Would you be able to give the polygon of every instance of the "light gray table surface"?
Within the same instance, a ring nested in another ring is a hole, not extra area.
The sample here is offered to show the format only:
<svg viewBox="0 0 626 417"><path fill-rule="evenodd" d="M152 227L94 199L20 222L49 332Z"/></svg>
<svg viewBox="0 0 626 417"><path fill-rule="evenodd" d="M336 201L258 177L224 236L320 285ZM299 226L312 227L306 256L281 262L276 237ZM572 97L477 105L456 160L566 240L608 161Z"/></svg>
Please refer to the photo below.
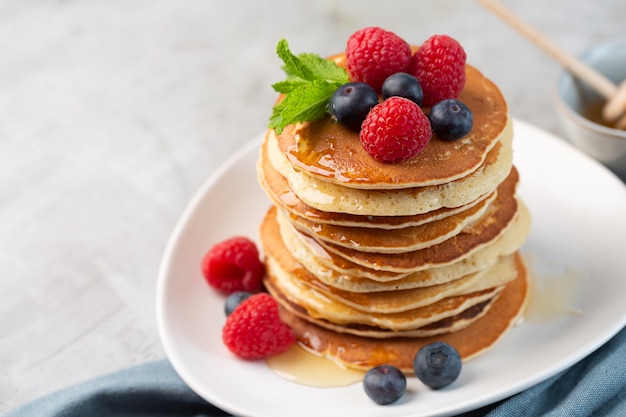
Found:
<svg viewBox="0 0 626 417"><path fill-rule="evenodd" d="M165 356L157 331L155 292L160 261L170 233L192 195L222 161L265 128L275 96L270 85L283 77L275 51L276 42L284 36L296 52L314 52L324 56L343 50L347 37L356 30L369 25L385 26L416 45L434 33L446 33L461 41L470 62L497 83L506 97L513 116L561 136L552 98L553 87L561 67L490 13L468 0L389 1L304 1L116 0L104 1L0 0L0 413L49 392L113 370ZM508 6L570 52L577 53L601 41L626 36L626 3L620 0L504 1Z"/></svg>

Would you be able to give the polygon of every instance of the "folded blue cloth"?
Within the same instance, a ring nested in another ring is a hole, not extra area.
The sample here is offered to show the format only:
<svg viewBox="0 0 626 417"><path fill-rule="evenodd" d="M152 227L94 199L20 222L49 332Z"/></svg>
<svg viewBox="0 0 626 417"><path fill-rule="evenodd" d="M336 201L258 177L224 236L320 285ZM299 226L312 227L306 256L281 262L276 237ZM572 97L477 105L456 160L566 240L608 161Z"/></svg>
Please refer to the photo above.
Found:
<svg viewBox="0 0 626 417"><path fill-rule="evenodd" d="M36 400L8 413L3 417L147 417L219 417L231 415L206 402L186 385L167 360L163 359L139 365L125 369L84 382Z"/></svg>
<svg viewBox="0 0 626 417"><path fill-rule="evenodd" d="M135 366L79 384L34 401L6 414L5 417L146 417L150 416L177 417L221 417L230 415L205 401L191 390L179 377L166 359ZM572 417L626 416L626 328L619 333L594 353L563 372L513 397L463 415L467 417L565 416Z"/></svg>

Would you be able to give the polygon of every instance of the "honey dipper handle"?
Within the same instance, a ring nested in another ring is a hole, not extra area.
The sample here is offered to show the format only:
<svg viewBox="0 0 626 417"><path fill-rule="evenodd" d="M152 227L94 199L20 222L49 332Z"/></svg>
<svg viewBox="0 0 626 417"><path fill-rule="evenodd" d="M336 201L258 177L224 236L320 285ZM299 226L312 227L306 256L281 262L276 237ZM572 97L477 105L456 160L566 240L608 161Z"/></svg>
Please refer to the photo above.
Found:
<svg viewBox="0 0 626 417"><path fill-rule="evenodd" d="M613 82L597 71L578 59L573 55L558 46L545 37L542 33L526 23L497 1L495 0L477 0L477 2L495 14L522 34L551 56L558 61L578 78L584 81L588 84L601 95L608 100L616 93L617 87Z"/></svg>
<svg viewBox="0 0 626 417"><path fill-rule="evenodd" d="M626 109L626 79L620 83L615 94L607 103L604 107L602 114L605 119L611 121L616 120L621 117ZM626 115L618 122L618 128L622 129L626 128Z"/></svg>

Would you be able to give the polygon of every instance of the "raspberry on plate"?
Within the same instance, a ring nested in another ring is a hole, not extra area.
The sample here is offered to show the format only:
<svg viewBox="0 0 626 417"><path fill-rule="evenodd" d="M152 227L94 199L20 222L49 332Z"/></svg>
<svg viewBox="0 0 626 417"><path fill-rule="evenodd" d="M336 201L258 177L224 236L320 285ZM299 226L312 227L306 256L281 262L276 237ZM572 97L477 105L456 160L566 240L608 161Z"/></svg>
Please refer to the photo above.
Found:
<svg viewBox="0 0 626 417"><path fill-rule="evenodd" d="M227 317L226 322L222 330L222 338L225 345L231 352L242 358L251 360L264 358L285 352L295 341L295 336L289 327L280 319L278 302L268 293L258 293L245 300Z"/></svg>
<svg viewBox="0 0 626 417"><path fill-rule="evenodd" d="M402 162L415 156L426 148L432 136L431 126L427 117L416 103L403 97L394 96L375 106L369 113L363 123L360 133L360 140L365 150L377 161L395 163Z"/></svg>
<svg viewBox="0 0 626 417"><path fill-rule="evenodd" d="M360 30L351 35L347 41L346 52L347 68L352 81L364 82L370 85L379 93L386 78L395 73L408 71L411 60L412 51L409 44L396 34L378 27L369 27Z"/></svg>
<svg viewBox="0 0 626 417"><path fill-rule="evenodd" d="M225 240L215 245L207 252L202 261L202 272L209 285L228 294L238 291L258 292L262 286L262 279L265 273L265 268L259 257L259 253L255 243L245 237L236 236Z"/></svg>
<svg viewBox="0 0 626 417"><path fill-rule="evenodd" d="M424 97L422 105L429 107L444 99L457 99L464 86L466 78L465 72L466 54L461 45L454 39L446 35L433 35L422 44L412 57L410 72L418 79L423 90Z"/></svg>

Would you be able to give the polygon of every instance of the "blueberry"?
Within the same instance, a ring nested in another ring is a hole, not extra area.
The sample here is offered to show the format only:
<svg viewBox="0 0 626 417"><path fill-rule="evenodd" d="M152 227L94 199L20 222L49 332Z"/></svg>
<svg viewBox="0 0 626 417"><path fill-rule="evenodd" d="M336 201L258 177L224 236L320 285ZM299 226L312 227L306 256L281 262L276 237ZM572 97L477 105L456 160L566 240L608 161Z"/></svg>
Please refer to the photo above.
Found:
<svg viewBox="0 0 626 417"><path fill-rule="evenodd" d="M234 292L227 297L225 302L224 309L225 315L228 316L232 313L239 304L248 298L253 294L246 291L238 291Z"/></svg>
<svg viewBox="0 0 626 417"><path fill-rule="evenodd" d="M363 388L368 397L380 405L387 405L396 401L404 395L406 388L406 377L402 371L395 367L390 365L382 365L370 369L365 375L363 381Z"/></svg>
<svg viewBox="0 0 626 417"><path fill-rule="evenodd" d="M444 342L435 342L421 348L415 356L413 365L416 376L426 385L433 389L439 389L447 386L456 380L460 374L462 366L462 360L457 350L450 345Z"/></svg>
<svg viewBox="0 0 626 417"><path fill-rule="evenodd" d="M453 141L459 139L469 133L472 128L473 120L473 116L471 110L463 103L455 99L447 99L436 103L430 110L429 118L434 133L441 139L448 141Z"/></svg>
<svg viewBox="0 0 626 417"><path fill-rule="evenodd" d="M384 82L382 86L382 92L383 100L393 96L398 96L406 98L421 106L423 98L423 90L417 78L407 73L399 72L388 77Z"/></svg>
<svg viewBox="0 0 626 417"><path fill-rule="evenodd" d="M336 89L330 99L327 109L328 113L335 118L338 122L351 129L359 130L362 123L372 107L378 104L378 96L375 90L368 84L361 82L352 82L343 85Z"/></svg>

